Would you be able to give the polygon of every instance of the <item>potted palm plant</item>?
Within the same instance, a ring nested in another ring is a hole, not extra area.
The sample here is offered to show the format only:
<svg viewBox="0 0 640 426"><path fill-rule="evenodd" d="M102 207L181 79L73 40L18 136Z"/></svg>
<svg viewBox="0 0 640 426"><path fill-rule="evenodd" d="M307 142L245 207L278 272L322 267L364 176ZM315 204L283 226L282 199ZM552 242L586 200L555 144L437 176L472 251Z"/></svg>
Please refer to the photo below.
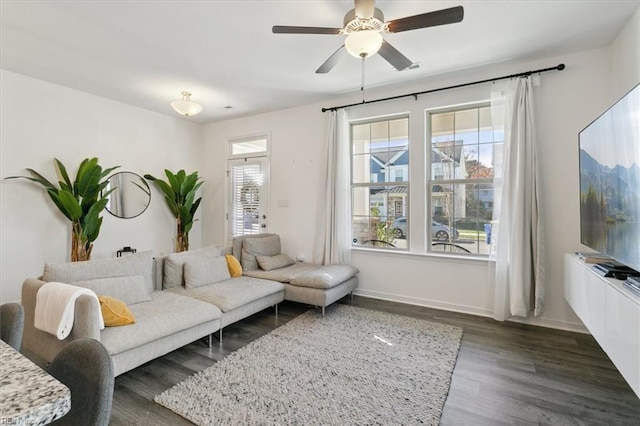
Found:
<svg viewBox="0 0 640 426"><path fill-rule="evenodd" d="M87 158L82 161L79 167L74 182L70 179L65 166L60 160L54 159L58 173L62 179L58 183L59 187L52 183L41 174L30 168L26 169L32 176L13 176L6 179L26 179L39 184L44 188L55 205L72 224L71 251L71 262L90 260L93 243L98 237L102 222L101 214L107 204L109 195L115 188L105 191L109 181L105 179L118 165L104 170L99 164L97 158Z"/></svg>
<svg viewBox="0 0 640 426"><path fill-rule="evenodd" d="M195 220L194 217L202 198L195 199L196 192L204 182L200 180L197 171L187 175L185 170L180 170L175 174L170 171L165 169L166 181L157 178L149 174L143 176L147 179L155 183L158 188L163 194L165 201L171 212L176 219L176 252L188 251L189 247L189 233Z"/></svg>

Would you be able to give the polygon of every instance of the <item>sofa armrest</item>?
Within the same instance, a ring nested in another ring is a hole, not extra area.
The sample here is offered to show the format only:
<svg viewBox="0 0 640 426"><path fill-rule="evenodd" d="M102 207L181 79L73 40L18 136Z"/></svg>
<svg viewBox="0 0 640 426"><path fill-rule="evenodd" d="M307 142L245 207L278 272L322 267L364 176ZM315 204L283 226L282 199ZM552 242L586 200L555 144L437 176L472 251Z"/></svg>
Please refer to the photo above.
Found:
<svg viewBox="0 0 640 426"><path fill-rule="evenodd" d="M67 344L77 339L84 338L89 338L100 340L100 326L99 322L100 308L98 301L94 298L87 295L82 295L76 299L75 305L73 330L66 339L60 340L55 336L34 327L35 309L37 292L46 282L31 277L22 284L22 303L25 313L23 340L23 349L50 363L57 353Z"/></svg>

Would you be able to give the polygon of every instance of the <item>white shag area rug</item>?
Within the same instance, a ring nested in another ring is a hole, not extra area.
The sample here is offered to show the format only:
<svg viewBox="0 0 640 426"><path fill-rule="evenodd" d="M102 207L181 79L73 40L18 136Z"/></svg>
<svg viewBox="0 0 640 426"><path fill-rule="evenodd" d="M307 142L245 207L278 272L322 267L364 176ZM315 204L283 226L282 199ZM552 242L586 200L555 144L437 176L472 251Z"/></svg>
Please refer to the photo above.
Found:
<svg viewBox="0 0 640 426"><path fill-rule="evenodd" d="M350 425L376 424L385 425L438 424L447 395L463 332L457 327L345 305L335 304L327 308L326 318L322 318L318 310L311 310L233 353L213 365L155 397L155 401L198 425Z"/></svg>

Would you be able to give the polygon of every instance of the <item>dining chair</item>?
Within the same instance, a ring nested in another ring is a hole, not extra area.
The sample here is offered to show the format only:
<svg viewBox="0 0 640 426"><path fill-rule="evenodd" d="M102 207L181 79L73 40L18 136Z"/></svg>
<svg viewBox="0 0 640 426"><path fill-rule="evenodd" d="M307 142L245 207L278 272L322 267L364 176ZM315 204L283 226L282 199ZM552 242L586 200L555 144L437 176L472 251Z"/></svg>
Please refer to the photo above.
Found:
<svg viewBox="0 0 640 426"><path fill-rule="evenodd" d="M0 305L0 339L2 340L12 347L17 351L20 351L21 344L24 325L24 309L22 305L18 303L7 303Z"/></svg>
<svg viewBox="0 0 640 426"><path fill-rule="evenodd" d="M107 426L109 422L111 411L114 387L114 369L111 357L102 344L97 340L85 338L73 341L64 347L56 356L49 367L48 372L69 388L71 392L71 409L66 415L51 424L59 425Z"/></svg>

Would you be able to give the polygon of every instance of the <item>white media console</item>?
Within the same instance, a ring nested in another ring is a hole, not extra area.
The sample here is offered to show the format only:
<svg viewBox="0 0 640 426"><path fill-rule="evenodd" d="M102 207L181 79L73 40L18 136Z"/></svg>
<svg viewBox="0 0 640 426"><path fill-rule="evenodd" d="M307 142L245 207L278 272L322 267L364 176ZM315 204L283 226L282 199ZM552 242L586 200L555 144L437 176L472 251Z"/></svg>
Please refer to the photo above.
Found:
<svg viewBox="0 0 640 426"><path fill-rule="evenodd" d="M640 297L624 286L622 281L612 278L602 277L592 270L592 265L583 262L572 254L565 254L564 287L565 298L575 312L609 357L636 394L640 399Z"/></svg>

